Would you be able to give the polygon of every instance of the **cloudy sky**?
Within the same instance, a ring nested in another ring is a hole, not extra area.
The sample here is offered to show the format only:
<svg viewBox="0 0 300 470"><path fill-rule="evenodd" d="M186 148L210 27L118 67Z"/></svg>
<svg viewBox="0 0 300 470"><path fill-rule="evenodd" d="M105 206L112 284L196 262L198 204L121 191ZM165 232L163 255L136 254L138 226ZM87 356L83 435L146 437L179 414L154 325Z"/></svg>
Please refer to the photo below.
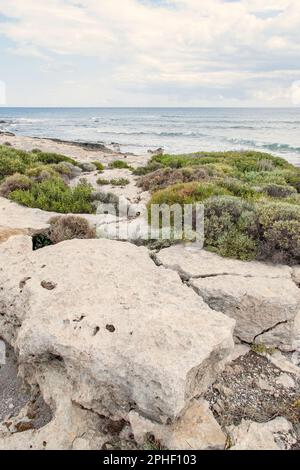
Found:
<svg viewBox="0 0 300 470"><path fill-rule="evenodd" d="M0 0L0 81L6 85L6 103L10 106L295 106L300 106L300 0L46 0L39 2L35 0Z"/></svg>

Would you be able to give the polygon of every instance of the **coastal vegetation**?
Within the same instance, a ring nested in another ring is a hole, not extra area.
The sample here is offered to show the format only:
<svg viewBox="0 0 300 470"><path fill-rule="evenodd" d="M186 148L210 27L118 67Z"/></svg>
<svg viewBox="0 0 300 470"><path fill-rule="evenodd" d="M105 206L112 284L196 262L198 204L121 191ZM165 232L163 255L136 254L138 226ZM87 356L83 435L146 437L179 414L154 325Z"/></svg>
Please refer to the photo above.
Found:
<svg viewBox="0 0 300 470"><path fill-rule="evenodd" d="M185 155L164 155L154 156L146 166L138 169L136 173L140 175L138 185L144 190L150 190L152 194L148 209L153 204L190 204L203 203L205 212L205 248L224 256L245 260L257 259L295 264L300 262L300 170L281 158L269 154L250 151L242 152L203 152Z"/></svg>
<svg viewBox="0 0 300 470"><path fill-rule="evenodd" d="M144 191L150 191L149 212L152 204L183 205L200 203L204 205L205 217L205 248L223 256L246 260L266 260L281 263L296 264L300 262L300 170L283 159L269 154L250 151L239 152L201 152L193 154L175 155L154 155L146 166L136 169L134 173L140 175L137 184ZM110 193L95 192L90 184L84 179L80 179L76 187L69 187L70 180L80 175L82 164L66 156L38 151L27 152L0 145L0 195L25 206L61 213L95 213L98 202L118 204L118 198ZM130 182L125 178L120 178L107 180L100 178L96 181L100 185L109 184L117 186L125 186ZM109 167L114 168L128 168L127 163L117 159Z"/></svg>
<svg viewBox="0 0 300 470"><path fill-rule="evenodd" d="M92 203L92 195L93 191L92 186L83 181L78 184L75 188L70 188L68 185L69 180L75 177L81 171L76 161L68 157L52 153L47 153L39 151L27 152L10 148L4 146L0 146L0 195L1 195L25 206L39 208L48 211L52 211L62 213L90 213L95 212Z"/></svg>

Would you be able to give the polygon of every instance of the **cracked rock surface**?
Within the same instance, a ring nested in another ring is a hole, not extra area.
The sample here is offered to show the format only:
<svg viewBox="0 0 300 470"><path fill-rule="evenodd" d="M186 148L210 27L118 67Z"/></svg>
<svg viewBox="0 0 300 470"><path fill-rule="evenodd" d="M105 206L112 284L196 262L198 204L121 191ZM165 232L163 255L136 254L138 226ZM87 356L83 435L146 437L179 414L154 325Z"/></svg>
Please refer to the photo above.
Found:
<svg viewBox="0 0 300 470"><path fill-rule="evenodd" d="M300 290L295 281L298 271L287 266L275 266L257 262L245 262L223 258L217 255L201 249L195 245L187 246L177 245L161 251L156 255L158 262L167 268L176 271L181 277L211 308L222 312L236 320L235 336L246 343L260 343L287 351L300 350Z"/></svg>
<svg viewBox="0 0 300 470"><path fill-rule="evenodd" d="M38 386L54 413L54 419L40 431L28 431L38 448L46 441L49 447L72 448L77 439L87 433L86 421L91 419L90 433L97 433L99 416L106 416L115 420L126 420L131 409L152 420L163 423L175 420L181 415L194 397L203 395L222 370L233 348L232 335L235 321L219 312L215 312L187 286L183 285L176 272L157 267L150 258L146 248L108 240L72 240L33 252L31 237L17 236L0 245L0 330L3 337L18 352L19 372L30 386ZM2 447L15 448L15 436L6 436ZM24 441L20 448L27 442L25 432L20 435ZM57 441L58 428L65 430ZM66 430L70 422L72 429Z"/></svg>

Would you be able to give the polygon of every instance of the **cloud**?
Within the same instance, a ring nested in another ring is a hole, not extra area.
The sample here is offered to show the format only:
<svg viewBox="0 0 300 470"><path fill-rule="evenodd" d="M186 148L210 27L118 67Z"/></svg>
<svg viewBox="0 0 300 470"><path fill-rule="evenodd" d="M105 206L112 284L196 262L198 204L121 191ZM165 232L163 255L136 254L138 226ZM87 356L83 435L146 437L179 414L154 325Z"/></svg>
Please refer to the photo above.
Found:
<svg viewBox="0 0 300 470"><path fill-rule="evenodd" d="M182 92L192 100L196 91L198 98L227 96L234 101L239 95L242 105L257 96L264 96L264 90L270 88L289 89L300 77L300 73L296 66L300 58L300 0L243 0L238 1L212 0L72 0L49 0L43 3L32 0L0 0L0 13L8 20L0 22L0 34L11 41L14 52L26 56L32 56L51 65L51 69L63 70L62 62L74 66L82 60L95 60L101 70L101 80L107 83L106 91L113 94L116 88L122 93L135 92L161 94L162 100L166 93L177 99ZM298 104L292 92L285 95L286 104Z"/></svg>

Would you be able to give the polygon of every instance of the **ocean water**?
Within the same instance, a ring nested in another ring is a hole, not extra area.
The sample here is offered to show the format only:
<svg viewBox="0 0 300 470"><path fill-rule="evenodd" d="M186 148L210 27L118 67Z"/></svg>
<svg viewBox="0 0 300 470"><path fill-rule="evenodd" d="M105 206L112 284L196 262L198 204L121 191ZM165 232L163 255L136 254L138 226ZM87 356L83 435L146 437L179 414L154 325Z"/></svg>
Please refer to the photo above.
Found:
<svg viewBox="0 0 300 470"><path fill-rule="evenodd" d="M268 152L285 158L300 167L300 108L275 109L235 108L0 108L0 130L7 130L20 135L56 138L75 141L101 142L108 146L118 143L122 151L146 155L148 150L163 147L166 152L181 153L198 151L251 149Z"/></svg>

